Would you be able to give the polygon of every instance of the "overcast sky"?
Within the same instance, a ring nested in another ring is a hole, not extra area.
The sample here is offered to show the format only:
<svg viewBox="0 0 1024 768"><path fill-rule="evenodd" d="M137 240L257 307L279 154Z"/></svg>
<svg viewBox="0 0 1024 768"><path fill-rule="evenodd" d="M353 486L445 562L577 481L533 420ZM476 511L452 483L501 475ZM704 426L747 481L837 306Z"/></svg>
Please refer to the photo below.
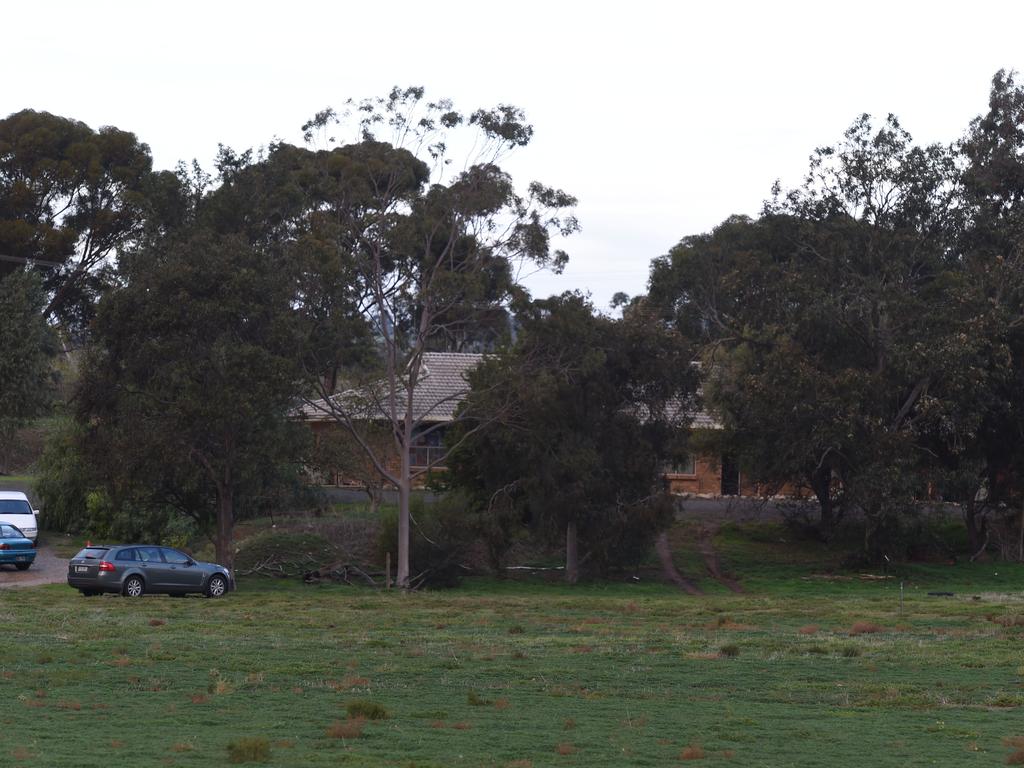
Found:
<svg viewBox="0 0 1024 768"><path fill-rule="evenodd" d="M603 308L615 291L644 292L650 259L664 253L683 236L708 230L731 213L756 214L776 177L789 187L799 182L813 147L835 142L858 113L897 114L918 142L953 141L986 106L989 82L997 68L1024 68L1024 2L676 2L576 3L562 2L303 2L36 2L4 6L4 42L0 50L0 115L31 108L133 131L150 146L159 169L193 157L210 166L218 141L241 150L276 138L300 143L299 126L316 111L347 99L383 95L393 85L425 85L429 97L449 96L465 109L505 102L522 106L536 129L534 142L506 163L519 184L538 179L577 195L583 232L566 243L571 263L562 276L537 275L528 282L536 296L571 289L587 290Z"/></svg>

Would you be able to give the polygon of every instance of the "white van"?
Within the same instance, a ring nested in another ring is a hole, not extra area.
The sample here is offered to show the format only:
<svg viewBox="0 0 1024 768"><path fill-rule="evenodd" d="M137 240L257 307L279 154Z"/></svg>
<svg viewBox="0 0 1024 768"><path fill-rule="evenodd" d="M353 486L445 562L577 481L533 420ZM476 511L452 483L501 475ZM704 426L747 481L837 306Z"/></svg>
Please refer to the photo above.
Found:
<svg viewBox="0 0 1024 768"><path fill-rule="evenodd" d="M0 522L12 524L20 529L26 537L32 540L35 545L38 541L38 525L37 521L38 511L33 509L26 495L22 492L10 491L0 491Z"/></svg>

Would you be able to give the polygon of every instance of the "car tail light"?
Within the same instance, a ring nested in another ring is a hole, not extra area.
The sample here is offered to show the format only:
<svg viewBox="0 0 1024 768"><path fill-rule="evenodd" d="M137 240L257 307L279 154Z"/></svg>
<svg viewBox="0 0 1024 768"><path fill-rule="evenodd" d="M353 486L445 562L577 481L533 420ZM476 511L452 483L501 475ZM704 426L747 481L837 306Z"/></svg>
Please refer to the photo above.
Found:
<svg viewBox="0 0 1024 768"><path fill-rule="evenodd" d="M0 543L0 550L6 550L10 549L10 545L9 545L5 543Z"/></svg>
<svg viewBox="0 0 1024 768"><path fill-rule="evenodd" d="M101 561L98 566L98 570L102 572L115 572L115 568L113 564L107 561Z"/></svg>

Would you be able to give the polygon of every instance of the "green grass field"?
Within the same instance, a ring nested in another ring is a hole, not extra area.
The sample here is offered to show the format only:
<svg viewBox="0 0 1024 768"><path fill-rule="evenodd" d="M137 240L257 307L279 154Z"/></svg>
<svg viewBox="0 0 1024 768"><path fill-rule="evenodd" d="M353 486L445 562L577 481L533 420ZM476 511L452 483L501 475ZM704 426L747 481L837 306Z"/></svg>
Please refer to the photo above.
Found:
<svg viewBox="0 0 1024 768"><path fill-rule="evenodd" d="M252 747L274 766L661 766L665 765L844 766L1002 765L1014 752L1003 740L1024 737L1024 568L1007 564L914 566L889 579L854 573L829 574L819 549L780 545L769 536L742 537L727 529L717 540L724 564L749 590L737 595L704 580L705 597L690 597L658 584L562 585L474 580L457 590L403 595L342 586L308 586L250 579L226 600L85 598L60 585L0 592L0 766L205 766L229 764L229 743L264 738ZM387 719L348 722L345 705L358 701L381 704ZM899 577L905 580L904 611L899 615ZM929 597L928 591L954 592L953 597Z"/></svg>

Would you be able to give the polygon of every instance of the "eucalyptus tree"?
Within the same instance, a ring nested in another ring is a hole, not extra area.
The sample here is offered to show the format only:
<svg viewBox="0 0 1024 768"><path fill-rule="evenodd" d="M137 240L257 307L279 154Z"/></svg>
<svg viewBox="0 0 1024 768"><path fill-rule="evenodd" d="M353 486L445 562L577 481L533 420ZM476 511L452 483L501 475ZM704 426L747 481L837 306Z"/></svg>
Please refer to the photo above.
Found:
<svg viewBox="0 0 1024 768"><path fill-rule="evenodd" d="M48 298L44 310L46 316L78 331L87 325L100 292L108 285L116 254L137 235L143 225L148 187L152 181L151 160L148 146L140 142L134 134L110 126L94 130L80 121L25 109L0 120L0 275L27 263L41 269Z"/></svg>
<svg viewBox="0 0 1024 768"><path fill-rule="evenodd" d="M325 109L305 126L307 140L321 143L305 183L314 200L304 238L311 290L301 292L298 303L310 323L307 365L313 384L307 405L346 429L384 480L397 488L399 498L397 584L409 584L409 499L418 471L412 467L409 450L416 440L438 427L428 423L432 412L446 404L414 398L424 374L423 353L463 348L466 340L486 326L500 330L485 335L500 337L501 319L512 301L525 294L519 282L523 269L562 269L568 256L552 244L553 236L570 236L579 226L569 211L576 201L569 194L533 181L520 193L509 174L498 165L513 151L528 145L534 133L520 109L507 105L461 113L447 100L426 102L422 88L395 89L383 98L348 103L341 114ZM332 341L341 327L343 338L351 329L350 303L325 301L315 285L349 285L355 289L358 316L365 322L377 352L370 358L354 358L348 345ZM382 420L392 439L386 454L370 436ZM332 133L355 127L351 142L334 141Z"/></svg>

